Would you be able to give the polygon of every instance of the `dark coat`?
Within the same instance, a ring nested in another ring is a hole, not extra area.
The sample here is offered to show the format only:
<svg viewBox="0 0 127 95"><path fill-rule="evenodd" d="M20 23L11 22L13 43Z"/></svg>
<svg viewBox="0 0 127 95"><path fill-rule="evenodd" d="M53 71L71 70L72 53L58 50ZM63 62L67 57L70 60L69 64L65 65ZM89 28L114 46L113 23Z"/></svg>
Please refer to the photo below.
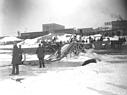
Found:
<svg viewBox="0 0 127 95"><path fill-rule="evenodd" d="M38 47L36 51L37 57L40 58L44 58L44 57L45 53L44 55L45 51L44 47Z"/></svg>
<svg viewBox="0 0 127 95"><path fill-rule="evenodd" d="M19 50L19 59L21 62L23 57L22 56L23 51L20 47Z"/></svg>
<svg viewBox="0 0 127 95"><path fill-rule="evenodd" d="M17 65L15 64L20 64L19 54L19 50L17 46L15 45L13 48L12 60L12 64Z"/></svg>

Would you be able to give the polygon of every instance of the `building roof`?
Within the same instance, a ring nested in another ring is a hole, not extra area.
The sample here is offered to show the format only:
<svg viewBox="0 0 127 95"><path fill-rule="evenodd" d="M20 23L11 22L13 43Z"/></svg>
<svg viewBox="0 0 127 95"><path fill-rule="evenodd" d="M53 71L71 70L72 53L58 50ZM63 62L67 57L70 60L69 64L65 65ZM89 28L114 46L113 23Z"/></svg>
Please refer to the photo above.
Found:
<svg viewBox="0 0 127 95"><path fill-rule="evenodd" d="M83 32L94 32L96 31L92 28L82 28L77 30L83 30Z"/></svg>
<svg viewBox="0 0 127 95"><path fill-rule="evenodd" d="M49 32L45 31L41 32L43 31L39 32L31 32L21 33L21 37L19 37L23 39L30 38L35 38L41 36L47 35Z"/></svg>
<svg viewBox="0 0 127 95"><path fill-rule="evenodd" d="M54 33L66 33L71 34L75 33L75 30L72 28L68 28L70 29L67 29L55 30Z"/></svg>
<svg viewBox="0 0 127 95"><path fill-rule="evenodd" d="M97 32L92 28L80 28L79 30L78 28L77 34L90 35L95 34Z"/></svg>
<svg viewBox="0 0 127 95"><path fill-rule="evenodd" d="M25 32L20 34L31 34L38 33L42 33L42 31L39 31L35 32Z"/></svg>
<svg viewBox="0 0 127 95"><path fill-rule="evenodd" d="M44 25L57 25L64 26L64 25L53 23L48 23L46 24L41 24Z"/></svg>

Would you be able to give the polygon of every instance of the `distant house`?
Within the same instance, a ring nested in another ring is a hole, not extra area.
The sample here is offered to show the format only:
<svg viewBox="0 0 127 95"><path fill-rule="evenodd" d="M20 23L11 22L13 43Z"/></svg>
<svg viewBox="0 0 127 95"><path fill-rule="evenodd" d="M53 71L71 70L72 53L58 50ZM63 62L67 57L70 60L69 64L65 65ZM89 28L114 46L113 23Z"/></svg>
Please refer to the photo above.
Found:
<svg viewBox="0 0 127 95"><path fill-rule="evenodd" d="M21 33L19 37L19 38L24 39L31 39L42 36L49 34L49 33L50 32L46 31L41 32L43 31L39 32L31 32Z"/></svg>
<svg viewBox="0 0 127 95"><path fill-rule="evenodd" d="M68 28L70 29L66 29L56 30L53 32L57 35L70 34L75 34L76 32L77 31L72 28Z"/></svg>
<svg viewBox="0 0 127 95"><path fill-rule="evenodd" d="M120 33L120 35L127 35L127 20L115 20L117 21L105 22L105 26L108 27L112 28L111 29L111 30L115 31L113 30L121 32Z"/></svg>
<svg viewBox="0 0 127 95"><path fill-rule="evenodd" d="M31 39L42 36L46 35L50 33L54 33L54 31L59 30L65 29L65 26L59 24L53 23L49 23L51 24L43 24L42 26L43 30L38 32L30 32L20 33L18 30L17 34L18 32L18 38L25 39Z"/></svg>
<svg viewBox="0 0 127 95"><path fill-rule="evenodd" d="M86 35L86 36L95 34L97 32L92 28L81 28L77 30L76 34L82 35Z"/></svg>
<svg viewBox="0 0 127 95"><path fill-rule="evenodd" d="M115 20L117 21L105 22L105 26L110 27L111 27L112 30L118 29L122 29L127 30L127 20Z"/></svg>

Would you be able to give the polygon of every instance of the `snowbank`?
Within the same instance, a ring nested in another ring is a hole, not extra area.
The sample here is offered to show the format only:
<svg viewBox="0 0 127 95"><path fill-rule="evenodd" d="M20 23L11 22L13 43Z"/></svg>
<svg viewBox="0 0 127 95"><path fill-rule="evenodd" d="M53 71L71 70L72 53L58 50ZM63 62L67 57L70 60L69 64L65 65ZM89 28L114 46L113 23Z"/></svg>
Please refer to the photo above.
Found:
<svg viewBox="0 0 127 95"><path fill-rule="evenodd" d="M38 38L31 39L27 39L19 43L18 44L18 45L22 45L22 48L29 48L38 47L38 45L41 41L42 37L36 37Z"/></svg>
<svg viewBox="0 0 127 95"><path fill-rule="evenodd" d="M85 66L79 67L61 68L57 68L53 70L50 71L50 70L45 73L36 74L38 75L33 77L14 76L10 76L10 79L2 81L0 83L1 94L4 95L11 95L9 94L17 95L18 92L18 95L43 95L41 94L48 95L126 95L127 93L126 86L127 88L127 83L126 81L127 77L123 75L127 74L127 72L122 73L122 69L126 70L127 65L123 65L121 66L110 64L112 65L104 65L100 63L96 64L90 64ZM21 81L16 81L16 79L21 79ZM42 69L42 71L45 71L47 69Z"/></svg>
<svg viewBox="0 0 127 95"><path fill-rule="evenodd" d="M57 40L55 41L61 42L59 41L65 42L69 41L72 36L72 34L63 34L65 35L57 36Z"/></svg>
<svg viewBox="0 0 127 95"><path fill-rule="evenodd" d="M16 41L20 41L22 40L16 37L4 37L4 38L0 40L1 44L3 42L7 42Z"/></svg>
<svg viewBox="0 0 127 95"><path fill-rule="evenodd" d="M13 45L11 44L9 45L0 45L0 48L4 48L2 49L7 48L13 48Z"/></svg>
<svg viewBox="0 0 127 95"><path fill-rule="evenodd" d="M118 41L119 39L119 37L117 36L113 36L115 37L110 37L108 38L112 41L113 40L114 42L114 40Z"/></svg>
<svg viewBox="0 0 127 95"><path fill-rule="evenodd" d="M44 95L93 95L127 95L127 72L126 67L127 69L127 64L113 64L107 63L103 61L99 62L96 63L98 64L89 64L85 66L71 67L60 67L60 65L65 64L63 63L69 64L69 62L78 62L79 64L86 60L90 58L98 57L102 59L109 60L116 60L116 57L127 57L126 55L119 55L115 56L111 55L99 55L93 52L92 48L91 50L87 50L87 53L83 53L79 54L79 56L66 57L61 60L61 61L57 63L57 62L49 64L46 64L47 68L43 68L39 69L38 67L21 66L19 70L24 70L24 67L26 71L22 71L24 74L28 72L32 72L36 76L27 76L23 75L15 76L11 76L10 75L8 79L2 80L0 82L0 91L1 95L12 95L10 94L17 95ZM7 61L11 60L11 54L0 54L1 64L1 61L5 61L9 64L11 64ZM33 60L37 58L37 56L35 55L25 55L27 56L27 60ZM3 67L5 68L1 68L1 72L5 74L6 68L7 70L11 67ZM55 64L54 68L51 68L47 66L49 66L53 65ZM59 67L56 66L59 65Z"/></svg>

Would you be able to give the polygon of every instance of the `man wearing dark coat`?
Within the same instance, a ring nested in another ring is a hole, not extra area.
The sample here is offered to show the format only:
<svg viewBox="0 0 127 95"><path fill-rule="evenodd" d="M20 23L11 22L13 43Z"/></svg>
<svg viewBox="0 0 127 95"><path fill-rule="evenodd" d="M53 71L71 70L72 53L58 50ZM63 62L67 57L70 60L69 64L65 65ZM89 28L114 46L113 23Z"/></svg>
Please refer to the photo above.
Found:
<svg viewBox="0 0 127 95"><path fill-rule="evenodd" d="M19 45L19 56L20 64L22 64L22 62L23 56L22 58L23 51L21 47L21 45Z"/></svg>
<svg viewBox="0 0 127 95"><path fill-rule="evenodd" d="M42 64L44 69L45 66L44 61L45 49L43 45L42 44L42 47L40 43L39 46L36 51L37 56L39 60L39 67L42 68Z"/></svg>
<svg viewBox="0 0 127 95"><path fill-rule="evenodd" d="M18 75L19 73L19 65L20 61L19 56L19 50L16 44L15 44L13 48L12 61L12 67L13 65L12 70L12 74L14 75Z"/></svg>
<svg viewBox="0 0 127 95"><path fill-rule="evenodd" d="M60 42L57 44L58 50L57 55L58 53L57 58L61 57L61 52L62 42Z"/></svg>

